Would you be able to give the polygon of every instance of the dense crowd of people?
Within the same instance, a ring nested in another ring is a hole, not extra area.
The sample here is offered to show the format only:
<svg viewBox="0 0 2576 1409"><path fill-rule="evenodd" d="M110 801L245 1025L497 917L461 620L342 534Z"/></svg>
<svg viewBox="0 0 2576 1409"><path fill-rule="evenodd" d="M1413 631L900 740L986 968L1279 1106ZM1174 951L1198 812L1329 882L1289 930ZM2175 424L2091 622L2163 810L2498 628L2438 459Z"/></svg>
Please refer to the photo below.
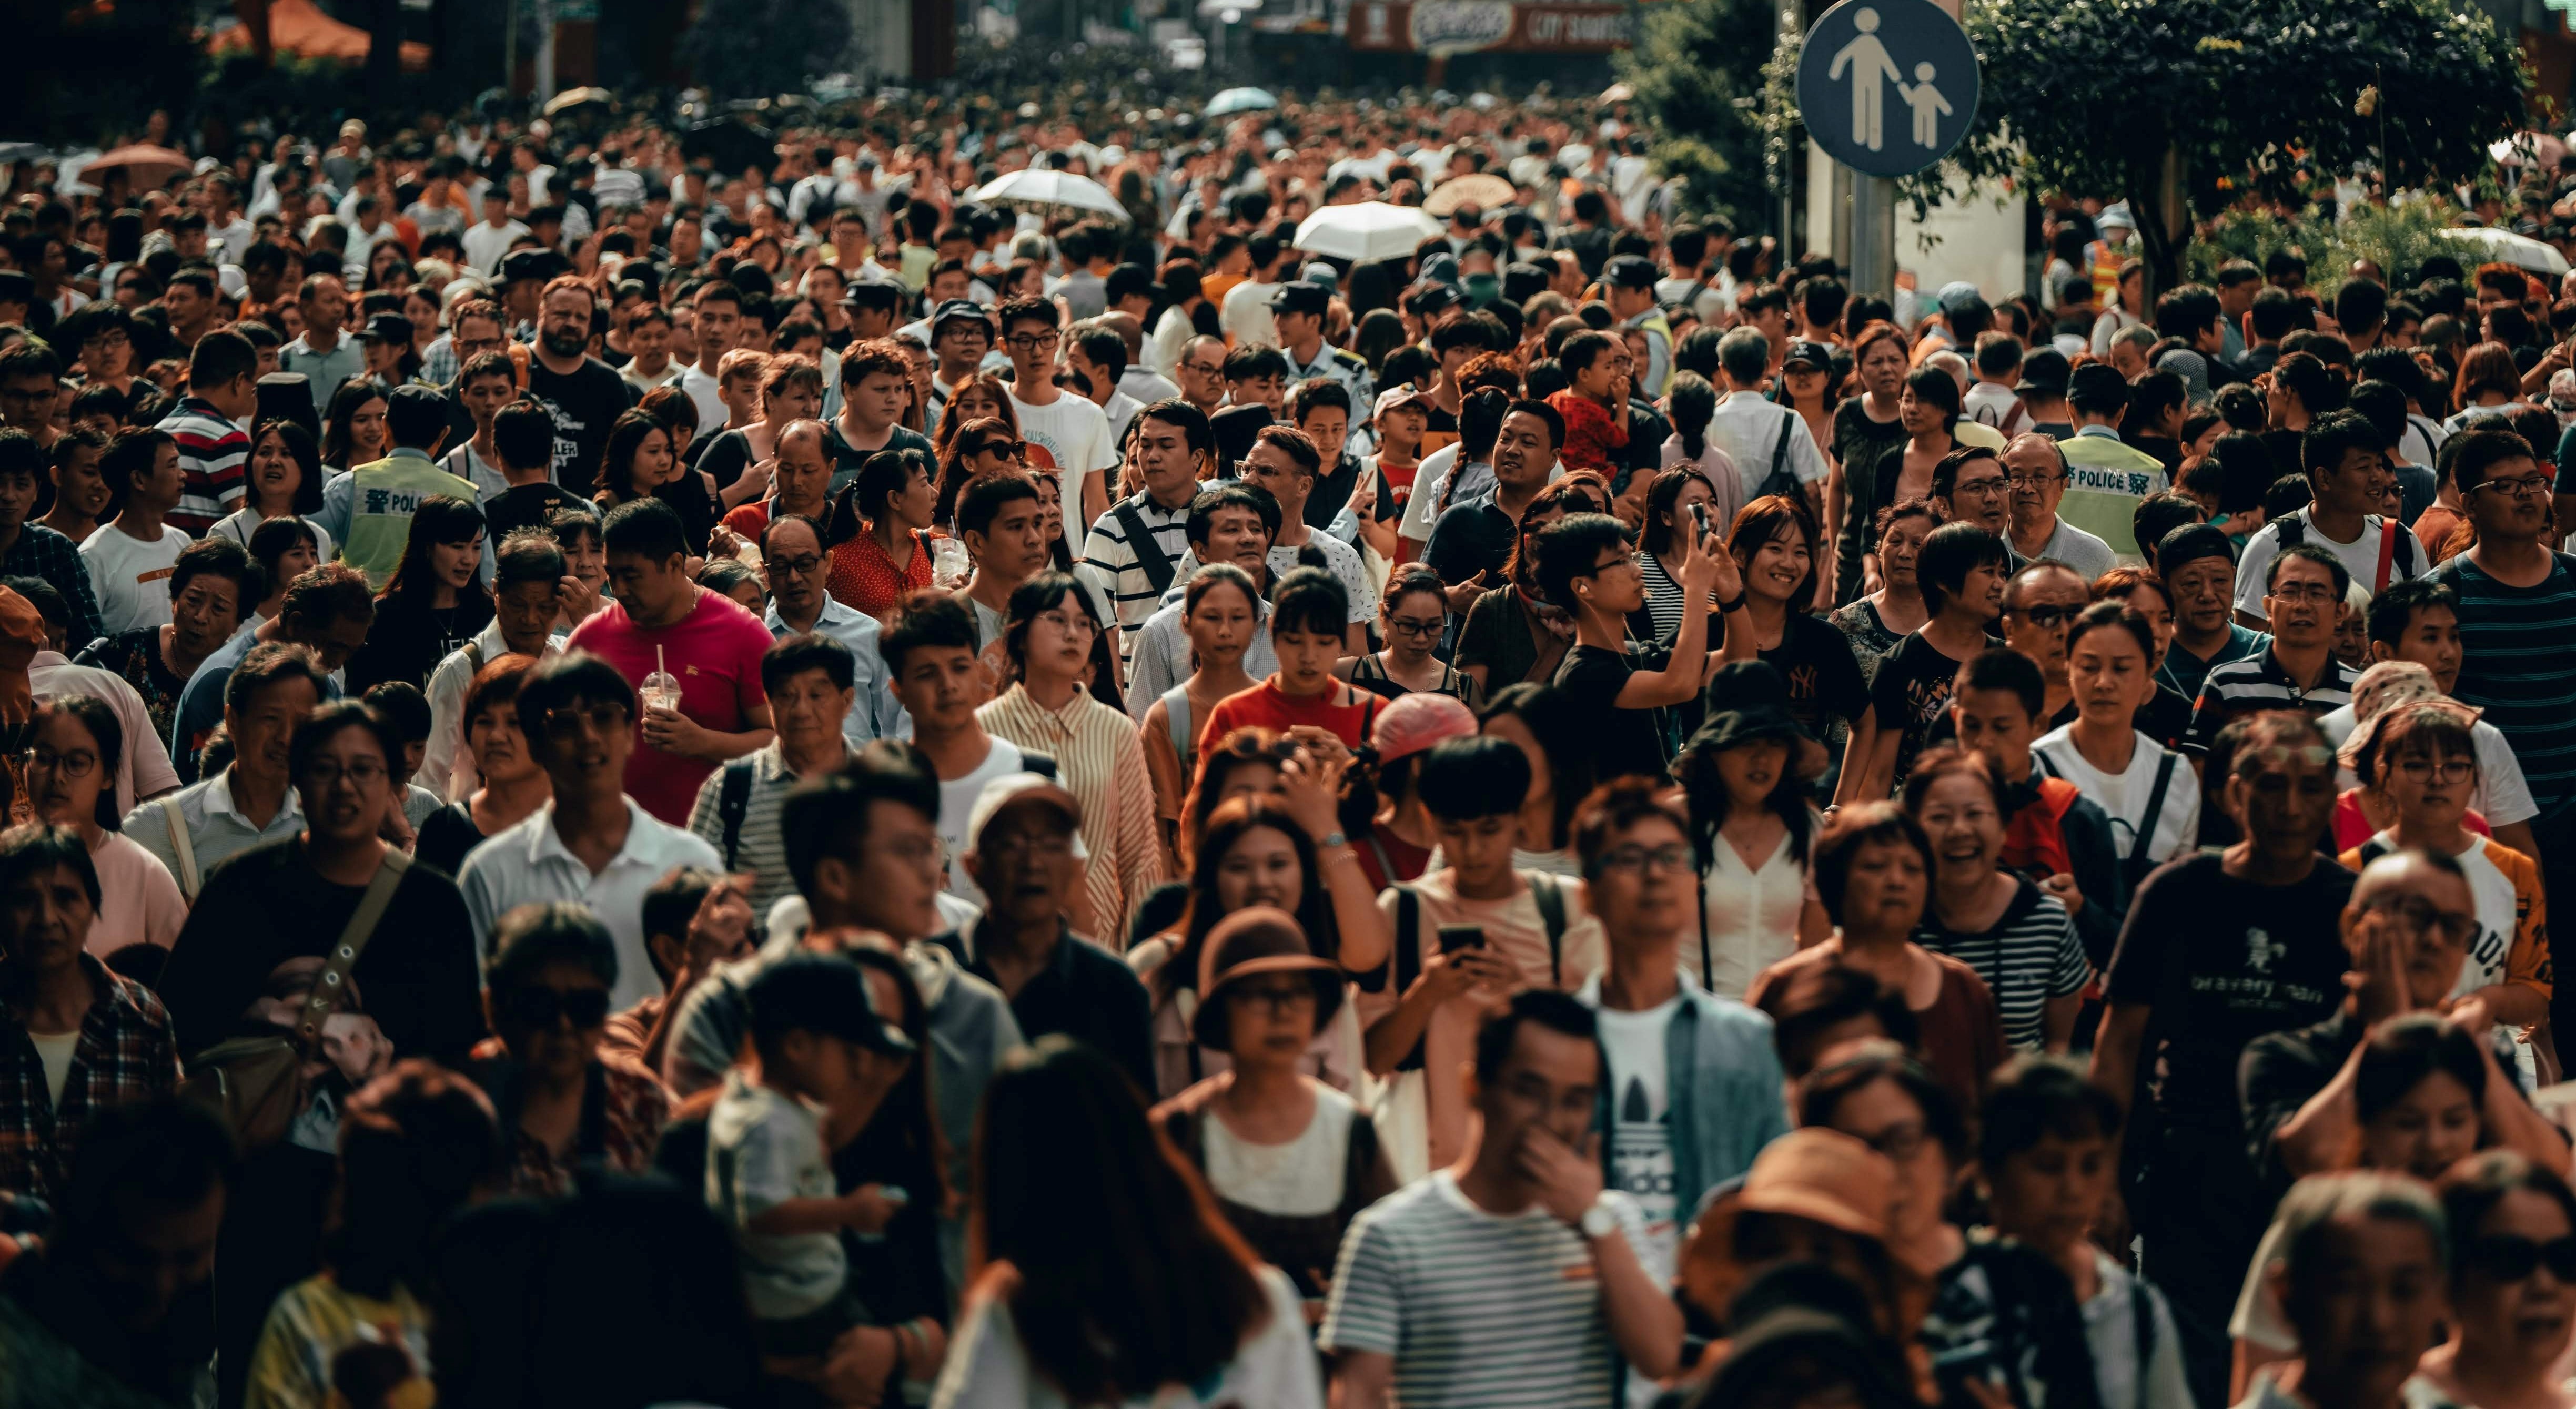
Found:
<svg viewBox="0 0 2576 1409"><path fill-rule="evenodd" d="M2547 896L2576 883L2575 491L2576 295L2503 265L2312 271L2293 252L2149 295L2124 206L2050 199L2043 289L1856 295L1832 262L1686 216L1623 107L1297 105L1199 124L1026 109L914 115L890 99L732 172L642 118L571 130L480 120L245 141L157 184L20 165L0 207L0 1406L566 1404L1957 1406L1961 1409L2567 1409L2576 1254ZM1308 255L1304 218L1372 199L1425 209L1443 232L1374 262ZM1031 165L1099 180L1101 210L1017 209L970 193Z"/></svg>

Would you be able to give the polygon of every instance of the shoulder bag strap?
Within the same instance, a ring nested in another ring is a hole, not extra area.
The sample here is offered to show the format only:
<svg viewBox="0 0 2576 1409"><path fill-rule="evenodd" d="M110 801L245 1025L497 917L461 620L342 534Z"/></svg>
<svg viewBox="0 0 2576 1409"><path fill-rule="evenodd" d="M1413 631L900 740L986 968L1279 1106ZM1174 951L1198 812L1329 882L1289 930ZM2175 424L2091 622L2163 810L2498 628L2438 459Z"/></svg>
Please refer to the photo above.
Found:
<svg viewBox="0 0 2576 1409"><path fill-rule="evenodd" d="M1562 991L1561 953L1562 938L1567 925L1567 914L1563 893L1554 876L1543 873L1530 873L1529 880L1531 892L1541 916L1550 952L1551 984Z"/></svg>
<svg viewBox="0 0 2576 1409"><path fill-rule="evenodd" d="M1167 690L1161 697L1167 713L1167 732L1182 764L1185 778L1192 770L1194 747L1191 714L1186 681Z"/></svg>
<svg viewBox="0 0 2576 1409"><path fill-rule="evenodd" d="M1762 496L1793 495L1796 487L1793 483L1783 487L1782 481L1785 476L1795 481L1786 464L1791 435L1802 427L1796 412L1792 412L1782 418L1782 427L1770 459L1770 464L1760 491Z"/></svg>
<svg viewBox="0 0 2576 1409"><path fill-rule="evenodd" d="M1390 886L1398 896L1396 922L1391 961L1393 994L1399 1002L1420 974L1421 966L1420 926L1421 912L1419 893L1409 884L1395 883ZM1397 1064L1397 1071L1421 1071L1425 1063L1423 1041L1419 1039Z"/></svg>
<svg viewBox="0 0 2576 1409"><path fill-rule="evenodd" d="M748 803L753 780L751 759L744 759L726 763L719 798L719 816L722 827L722 840L726 865L729 871L737 865L742 829L747 818Z"/></svg>
<svg viewBox="0 0 2576 1409"><path fill-rule="evenodd" d="M411 859L408 855L389 847L358 905L327 957L326 963L298 1016L297 1039L308 1049L319 1041L322 1025L346 997L349 972L366 947L385 914Z"/></svg>
<svg viewBox="0 0 2576 1409"><path fill-rule="evenodd" d="M1127 543L1139 569L1144 572L1157 597L1169 588L1175 576L1175 565L1163 551L1131 500L1120 500L1113 512L1127 535Z"/></svg>
<svg viewBox="0 0 2576 1409"><path fill-rule="evenodd" d="M2167 748L2163 753L2139 828L2134 837L2128 865L2134 875L2144 864L2158 828L2161 812L2179 755Z"/></svg>
<svg viewBox="0 0 2576 1409"><path fill-rule="evenodd" d="M2397 541L2403 531L2392 518L2380 518L2381 540L2378 552L2373 589L2374 594L2385 589L2388 584Z"/></svg>
<svg viewBox="0 0 2576 1409"><path fill-rule="evenodd" d="M201 876L194 851L192 838L185 822L179 798L174 794L159 800L175 858L179 864L178 880L182 888L184 898L193 904L201 888Z"/></svg>

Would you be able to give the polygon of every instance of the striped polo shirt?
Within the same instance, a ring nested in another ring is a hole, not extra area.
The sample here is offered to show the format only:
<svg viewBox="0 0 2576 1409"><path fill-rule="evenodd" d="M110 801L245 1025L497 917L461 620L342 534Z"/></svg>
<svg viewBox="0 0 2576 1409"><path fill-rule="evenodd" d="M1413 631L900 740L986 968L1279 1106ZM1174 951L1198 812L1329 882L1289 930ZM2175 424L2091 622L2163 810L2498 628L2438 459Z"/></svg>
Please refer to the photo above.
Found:
<svg viewBox="0 0 2576 1409"><path fill-rule="evenodd" d="M1536 1206L1507 1216L1486 1211L1463 1196L1452 1173L1442 1169L1377 1202L1355 1218L1344 1238L1317 1344L1327 1352L1362 1351L1392 1355L1397 1399L1408 1409L1605 1409L1613 1402L1612 1347L1592 1253L1580 1231ZM1629 1195L1606 1192L1624 1236L1641 1261L1648 1255L1643 1215Z"/></svg>
<svg viewBox="0 0 2576 1409"><path fill-rule="evenodd" d="M2569 650L2569 623L2576 620L2576 560L2557 553L2548 579L2530 588L2512 587L2483 572L2465 552L2444 562L2429 575L2454 587L2460 595L2458 617L2464 657L2452 696L2484 711L2483 721L2495 726L2511 745L2542 819L2556 817L2576 801L2576 653Z"/></svg>
<svg viewBox="0 0 2576 1409"><path fill-rule="evenodd" d="M2007 1042L2018 1051L2039 1051L2045 1044L2045 1009L2048 1002L2081 992L2090 973L2087 958L2071 918L2061 902L2024 880L1998 920L1983 932L1963 933L1948 929L1928 910L1911 939L1928 950L1953 957L1975 970L1993 994L1998 1005Z"/></svg>
<svg viewBox="0 0 2576 1409"><path fill-rule="evenodd" d="M1189 547L1186 536L1189 500L1176 509L1166 510L1142 491L1105 512L1091 528L1078 565L1078 572L1108 597L1121 631L1122 666L1132 654L1135 631L1160 608L1162 592L1145 570L1120 508L1131 508L1173 570L1172 582L1181 579L1180 565Z"/></svg>
<svg viewBox="0 0 2576 1409"><path fill-rule="evenodd" d="M228 512L224 501L244 493L246 464L252 444L245 430L200 397L187 397L154 428L172 436L178 448L182 472L182 493L178 504L165 516L168 524L199 537Z"/></svg>
<svg viewBox="0 0 2576 1409"><path fill-rule="evenodd" d="M2357 673L2330 655L2326 658L2326 669L2313 688L2304 689L2282 668L2270 647L2210 669L2201 686L2181 751L2191 755L2210 755L2219 733L2233 720L2246 714L2297 708L2317 717L2349 704Z"/></svg>

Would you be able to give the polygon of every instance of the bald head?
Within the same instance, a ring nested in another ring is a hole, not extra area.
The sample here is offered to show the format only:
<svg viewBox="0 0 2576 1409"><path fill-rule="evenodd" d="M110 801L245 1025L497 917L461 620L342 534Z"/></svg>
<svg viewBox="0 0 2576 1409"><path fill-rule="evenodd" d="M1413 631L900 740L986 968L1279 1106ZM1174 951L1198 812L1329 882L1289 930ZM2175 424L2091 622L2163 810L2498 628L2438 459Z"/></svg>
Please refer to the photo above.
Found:
<svg viewBox="0 0 2576 1409"><path fill-rule="evenodd" d="M776 500L774 514L803 514L819 518L824 511L833 468L827 429L819 420L800 418L783 427L776 437L772 479Z"/></svg>
<svg viewBox="0 0 2576 1409"><path fill-rule="evenodd" d="M2450 996L2477 928L2476 901L2463 869L2454 858L2422 849L2404 849L2381 856L2362 869L2342 917L2341 927L2356 968L2368 972L2372 940L2382 937L2395 944L2394 961L2404 973L2409 996L2415 1007L2430 1009Z"/></svg>

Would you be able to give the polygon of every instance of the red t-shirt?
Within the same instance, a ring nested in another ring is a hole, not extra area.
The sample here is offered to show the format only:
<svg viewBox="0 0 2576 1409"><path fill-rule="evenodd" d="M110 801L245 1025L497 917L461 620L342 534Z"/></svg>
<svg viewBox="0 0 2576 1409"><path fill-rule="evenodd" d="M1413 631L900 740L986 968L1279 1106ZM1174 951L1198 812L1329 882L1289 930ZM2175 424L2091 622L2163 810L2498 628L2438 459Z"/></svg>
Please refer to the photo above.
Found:
<svg viewBox="0 0 2576 1409"><path fill-rule="evenodd" d="M725 514L721 521L722 525L740 538L756 543L770 522L771 500L762 499L740 505Z"/></svg>
<svg viewBox="0 0 2576 1409"><path fill-rule="evenodd" d="M762 622L721 592L701 591L697 606L677 624L654 631L637 626L620 605L613 604L581 623L567 639L566 650L587 650L607 660L635 687L656 669L656 647L682 689L680 713L703 728L728 733L745 731L747 711L766 704L759 666L773 639ZM665 751L642 742L639 720L637 743L625 773L625 790L652 815L675 826L686 826L699 786L717 765Z"/></svg>
<svg viewBox="0 0 2576 1409"><path fill-rule="evenodd" d="M1250 689L1225 698L1211 711L1201 729L1197 747L1201 753L1236 728L1261 727L1283 735L1291 726L1312 725L1332 731L1353 751L1359 749L1385 700L1367 691L1350 691L1355 698L1351 704L1330 703L1344 691L1339 687L1322 695L1292 698L1279 688L1275 674Z"/></svg>

